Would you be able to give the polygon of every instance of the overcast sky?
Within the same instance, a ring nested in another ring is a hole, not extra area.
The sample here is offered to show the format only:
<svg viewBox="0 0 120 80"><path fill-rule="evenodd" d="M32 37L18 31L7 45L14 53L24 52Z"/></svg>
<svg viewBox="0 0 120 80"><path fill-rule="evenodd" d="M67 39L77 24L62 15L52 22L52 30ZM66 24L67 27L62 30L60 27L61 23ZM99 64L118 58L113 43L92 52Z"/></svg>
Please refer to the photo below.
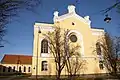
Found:
<svg viewBox="0 0 120 80"><path fill-rule="evenodd" d="M44 22L53 23L53 12L56 10L58 10L60 14L61 15L65 13L67 13L67 6L71 4L74 4L75 2L75 0L42 0L42 4L38 7L37 6L36 11L35 13L28 11L23 11L19 12L19 17L15 18L13 18L13 22L7 25L7 35L3 38L9 42L7 43L5 43L3 48L0 48L0 59L2 59L3 55L6 54L19 54L32 55L33 47L33 26L35 22ZM114 4L116 0L79 0L78 3L79 4L75 4L76 8L76 13L83 17L87 15L91 17L90 18L92 22L91 27L102 28L103 28L112 35L115 36L120 36L120 14L116 13L116 9L114 9L108 13L112 20L110 23L105 23L104 20L105 16L104 15L100 13L100 11Z"/></svg>

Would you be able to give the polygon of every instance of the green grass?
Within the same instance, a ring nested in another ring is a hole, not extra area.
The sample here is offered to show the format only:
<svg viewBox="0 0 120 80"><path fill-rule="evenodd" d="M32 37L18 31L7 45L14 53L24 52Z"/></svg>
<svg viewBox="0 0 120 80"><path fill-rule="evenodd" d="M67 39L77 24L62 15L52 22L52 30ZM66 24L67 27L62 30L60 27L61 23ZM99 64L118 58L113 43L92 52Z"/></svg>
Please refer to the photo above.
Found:
<svg viewBox="0 0 120 80"><path fill-rule="evenodd" d="M8 78L10 76L0 76L0 79L4 78Z"/></svg>

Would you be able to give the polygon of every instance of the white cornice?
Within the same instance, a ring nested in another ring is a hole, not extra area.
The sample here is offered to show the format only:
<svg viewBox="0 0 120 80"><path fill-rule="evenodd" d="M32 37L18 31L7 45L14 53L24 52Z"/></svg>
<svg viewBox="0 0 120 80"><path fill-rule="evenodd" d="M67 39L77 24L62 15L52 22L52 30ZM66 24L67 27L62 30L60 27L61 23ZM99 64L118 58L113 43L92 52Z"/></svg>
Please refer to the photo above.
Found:
<svg viewBox="0 0 120 80"><path fill-rule="evenodd" d="M35 23L35 27L38 26L45 26L45 27L49 26L53 27L54 25L53 24L43 23Z"/></svg>
<svg viewBox="0 0 120 80"><path fill-rule="evenodd" d="M54 29L54 28L53 24L40 23L35 23L34 28L38 28L42 31L53 31Z"/></svg>
<svg viewBox="0 0 120 80"><path fill-rule="evenodd" d="M97 29L91 28L92 31L99 31L104 32L104 29Z"/></svg>
<svg viewBox="0 0 120 80"><path fill-rule="evenodd" d="M97 36L101 35L105 35L103 34L105 33L103 29L91 29L92 31L92 35L99 35Z"/></svg>

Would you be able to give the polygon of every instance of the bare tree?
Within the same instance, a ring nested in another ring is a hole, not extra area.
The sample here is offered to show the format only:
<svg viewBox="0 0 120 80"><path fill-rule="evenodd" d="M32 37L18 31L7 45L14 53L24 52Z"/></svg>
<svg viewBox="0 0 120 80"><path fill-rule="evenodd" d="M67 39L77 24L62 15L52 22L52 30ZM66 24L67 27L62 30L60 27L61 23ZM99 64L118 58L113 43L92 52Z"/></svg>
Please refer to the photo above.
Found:
<svg viewBox="0 0 120 80"><path fill-rule="evenodd" d="M113 39L114 38L110 37L111 36L107 33L103 36L105 37L102 37L99 41L102 43L100 45L102 49L103 53L104 62L103 62L106 67L111 75L118 76L120 65L118 65L119 63L118 62L119 58L118 55L120 54L118 54L120 50L120 37L117 37Z"/></svg>
<svg viewBox="0 0 120 80"><path fill-rule="evenodd" d="M34 10L36 7L37 6L41 3L40 1L42 0L0 0L0 45L2 48L2 44L1 41L3 41L3 37L5 34L6 29L6 25L10 22L12 18L17 16L20 10L24 9L32 11L34 11Z"/></svg>
<svg viewBox="0 0 120 80"><path fill-rule="evenodd" d="M100 11L100 13L105 14L109 12L114 9L117 9L117 12L120 13L120 0L116 0L116 2L112 5ZM75 5L80 3L80 0L75 0L74 5L75 3Z"/></svg>
<svg viewBox="0 0 120 80"><path fill-rule="evenodd" d="M117 8L116 9L118 10L116 11L120 13L120 0L116 0L116 3L115 3L109 7L105 9L100 11L101 12L104 14L105 14L113 9Z"/></svg>
<svg viewBox="0 0 120 80"><path fill-rule="evenodd" d="M71 35L66 36L68 37L64 36L65 47L64 45L65 53L67 55L66 58L66 63L65 64L67 69L68 75L68 79L70 80L74 79L75 76L76 78L77 73L79 75L81 70L85 68L86 61L82 59L81 55L80 54L80 48L81 48L80 44L73 45L69 40L70 36ZM67 34L66 32L65 35Z"/></svg>
<svg viewBox="0 0 120 80"><path fill-rule="evenodd" d="M46 34L43 35L46 36L46 37L49 41L49 47L50 51L53 55L55 60L57 75L56 76L57 78L55 79L60 80L60 76L62 71L66 64L70 59L68 58L72 58L72 55L77 54L75 53L79 53L77 52L80 47L81 46L77 45L73 47L73 45L71 48L70 44L72 43L69 43L69 35L68 37L69 30L68 29L64 30L66 29L62 29L58 26L56 26L55 28L54 26L54 31L53 32L49 32ZM77 68L75 72L78 70ZM76 66L78 66L77 64Z"/></svg>
<svg viewBox="0 0 120 80"><path fill-rule="evenodd" d="M61 29L59 27L55 27L55 28L54 32L48 32L47 34L43 34L48 38L49 42L49 48L51 53L53 54L55 60L57 75L56 76L57 78L55 79L60 80L61 71L62 71L65 65L65 61L66 61L64 52L64 48L62 47L64 47L64 43L61 34L62 36Z"/></svg>
<svg viewBox="0 0 120 80"><path fill-rule="evenodd" d="M73 79L77 77L75 76L79 76L83 69L84 72L85 68L86 61L81 58L80 56L76 55L72 57L67 59L66 65L68 73L68 78L69 80L73 80Z"/></svg>

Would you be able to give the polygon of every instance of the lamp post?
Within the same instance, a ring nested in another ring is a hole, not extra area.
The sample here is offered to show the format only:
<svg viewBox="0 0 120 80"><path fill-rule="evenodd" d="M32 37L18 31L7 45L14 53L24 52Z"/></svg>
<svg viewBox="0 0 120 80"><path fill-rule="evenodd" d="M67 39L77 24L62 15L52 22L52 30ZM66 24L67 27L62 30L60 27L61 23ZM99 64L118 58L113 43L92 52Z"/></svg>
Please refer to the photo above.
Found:
<svg viewBox="0 0 120 80"><path fill-rule="evenodd" d="M105 22L109 23L111 20L111 18L107 15L109 14L105 15L106 16L104 20Z"/></svg>
<svg viewBox="0 0 120 80"><path fill-rule="evenodd" d="M5 46L0 46L0 47L4 47Z"/></svg>
<svg viewBox="0 0 120 80"><path fill-rule="evenodd" d="M38 80L38 54L39 42L39 35L41 32L39 27L38 26L38 30L37 39L37 50L36 63L36 80Z"/></svg>

